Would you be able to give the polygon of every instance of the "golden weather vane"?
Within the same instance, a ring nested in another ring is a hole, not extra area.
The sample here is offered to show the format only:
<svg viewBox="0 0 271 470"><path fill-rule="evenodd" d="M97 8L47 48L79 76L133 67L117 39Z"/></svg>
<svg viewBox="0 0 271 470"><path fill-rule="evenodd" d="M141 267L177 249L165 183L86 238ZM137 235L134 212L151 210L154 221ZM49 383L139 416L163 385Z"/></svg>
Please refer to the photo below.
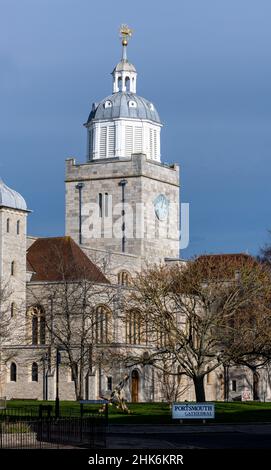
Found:
<svg viewBox="0 0 271 470"><path fill-rule="evenodd" d="M133 31L127 24L122 24L119 30L121 41L122 39L122 44L123 46L127 46L129 39L132 37Z"/></svg>

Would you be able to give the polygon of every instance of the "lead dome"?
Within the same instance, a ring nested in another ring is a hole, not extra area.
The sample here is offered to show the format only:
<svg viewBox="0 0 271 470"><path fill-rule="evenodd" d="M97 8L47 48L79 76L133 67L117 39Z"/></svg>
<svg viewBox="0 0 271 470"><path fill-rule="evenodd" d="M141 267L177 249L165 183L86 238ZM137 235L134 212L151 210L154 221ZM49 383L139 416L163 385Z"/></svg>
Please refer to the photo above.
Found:
<svg viewBox="0 0 271 470"><path fill-rule="evenodd" d="M27 211L27 207L25 199L23 198L21 194L10 188L3 182L1 178L0 179L0 207L5 207L14 209L18 210Z"/></svg>

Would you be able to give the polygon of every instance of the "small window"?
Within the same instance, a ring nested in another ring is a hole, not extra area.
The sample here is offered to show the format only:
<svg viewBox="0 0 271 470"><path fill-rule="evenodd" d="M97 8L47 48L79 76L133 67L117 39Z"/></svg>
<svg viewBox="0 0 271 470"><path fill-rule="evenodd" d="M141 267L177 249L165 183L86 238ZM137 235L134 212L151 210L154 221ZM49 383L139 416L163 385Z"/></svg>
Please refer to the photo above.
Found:
<svg viewBox="0 0 271 470"><path fill-rule="evenodd" d="M32 382L38 382L38 365L35 361L32 365L31 378L32 376Z"/></svg>
<svg viewBox="0 0 271 470"><path fill-rule="evenodd" d="M136 108L137 107L137 103L133 100L131 100L128 102L128 106L131 108Z"/></svg>
<svg viewBox="0 0 271 470"><path fill-rule="evenodd" d="M10 368L10 381L15 382L17 381L17 367L15 363L13 362L12 361Z"/></svg>
<svg viewBox="0 0 271 470"><path fill-rule="evenodd" d="M103 215L103 197L102 193L99 193L99 198L98 196L99 204L99 217L102 217Z"/></svg>
<svg viewBox="0 0 271 470"><path fill-rule="evenodd" d="M15 272L15 263L13 260L11 263L11 275L14 276Z"/></svg>
<svg viewBox="0 0 271 470"><path fill-rule="evenodd" d="M108 193L105 193L104 198L105 213L105 217L108 217Z"/></svg>
<svg viewBox="0 0 271 470"><path fill-rule="evenodd" d="M17 224L17 235L21 234L20 233L20 222L18 219Z"/></svg>
<svg viewBox="0 0 271 470"><path fill-rule="evenodd" d="M112 391L112 377L110 376L108 377L107 378L107 389L108 391Z"/></svg>
<svg viewBox="0 0 271 470"><path fill-rule="evenodd" d="M152 112L154 109L154 105L151 103L149 103L149 107Z"/></svg>
<svg viewBox="0 0 271 470"><path fill-rule="evenodd" d="M111 108L112 106L112 102L110 100L106 100L108 101L105 101L104 106L104 108Z"/></svg>
<svg viewBox="0 0 271 470"><path fill-rule="evenodd" d="M11 318L15 317L15 314L16 306L15 302L12 302L11 305Z"/></svg>
<svg viewBox="0 0 271 470"><path fill-rule="evenodd" d="M236 380L232 380L232 391L236 392L237 390L237 381Z"/></svg>
<svg viewBox="0 0 271 470"><path fill-rule="evenodd" d="M8 233L10 232L10 220L8 217L6 227L7 234Z"/></svg>
<svg viewBox="0 0 271 470"><path fill-rule="evenodd" d="M129 273L125 271L122 271L118 273L118 284L123 285L127 285L125 286L129 285L130 281L130 275Z"/></svg>

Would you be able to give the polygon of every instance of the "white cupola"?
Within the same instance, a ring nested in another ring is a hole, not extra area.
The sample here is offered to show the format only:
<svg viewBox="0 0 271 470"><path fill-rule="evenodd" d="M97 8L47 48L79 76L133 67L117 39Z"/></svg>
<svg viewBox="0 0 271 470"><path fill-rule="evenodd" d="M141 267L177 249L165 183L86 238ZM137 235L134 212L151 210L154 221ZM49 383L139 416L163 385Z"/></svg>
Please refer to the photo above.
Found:
<svg viewBox="0 0 271 470"><path fill-rule="evenodd" d="M134 65L127 60L127 51L128 41L132 34L131 29L126 25L122 25L120 32L122 40L122 56L121 61L117 64L112 73L113 77L113 94L105 98L98 103L93 103L91 111L88 120L85 124L88 132L87 161L109 158L129 158L134 153L141 153L146 154L147 158L160 162L160 131L162 126L159 115L153 103L136 94L136 87L137 73Z"/></svg>

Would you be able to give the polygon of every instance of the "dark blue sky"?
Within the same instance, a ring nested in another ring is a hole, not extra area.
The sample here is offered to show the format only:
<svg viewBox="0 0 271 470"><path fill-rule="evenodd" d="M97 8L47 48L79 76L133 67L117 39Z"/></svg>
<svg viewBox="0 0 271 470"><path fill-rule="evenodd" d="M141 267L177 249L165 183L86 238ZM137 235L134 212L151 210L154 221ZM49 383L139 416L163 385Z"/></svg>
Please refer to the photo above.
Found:
<svg viewBox="0 0 271 470"><path fill-rule="evenodd" d="M7 184L21 192L34 212L29 218L29 233L35 235L56 235L64 233L64 160L70 155L84 162L86 149L86 135L83 127L92 103L111 93L111 71L120 58L119 25L126 22L134 28L135 33L129 47L129 58L136 65L138 73L138 93L155 102L165 126L162 133L162 159L167 162L178 161L181 166L182 200L191 204L190 247L182 252L184 258L200 252L257 252L260 245L268 240L267 231L271 226L271 59L270 55L271 33L271 0L171 0L165 2L154 0L130 2L104 0L100 2L85 0L0 0L0 174Z"/></svg>

